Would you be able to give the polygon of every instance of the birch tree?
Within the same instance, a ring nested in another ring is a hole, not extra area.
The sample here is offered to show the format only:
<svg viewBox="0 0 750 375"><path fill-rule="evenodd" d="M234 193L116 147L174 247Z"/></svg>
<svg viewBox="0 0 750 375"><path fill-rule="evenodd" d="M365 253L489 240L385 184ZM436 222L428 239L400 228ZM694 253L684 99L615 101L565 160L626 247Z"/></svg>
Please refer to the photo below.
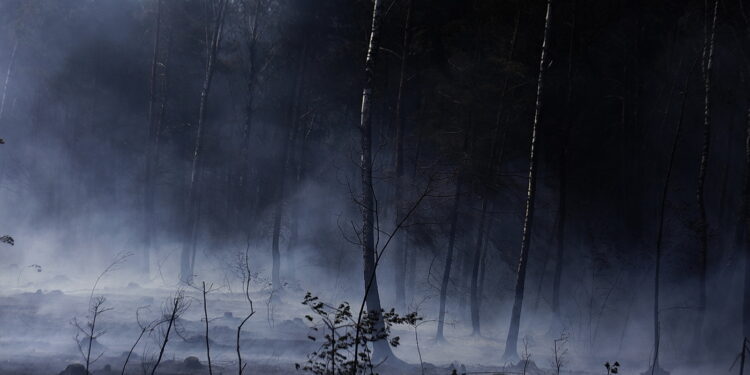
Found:
<svg viewBox="0 0 750 375"><path fill-rule="evenodd" d="M360 141L361 150L360 159L361 189L360 208L362 219L362 226L360 239L363 255L363 270L365 298L368 313L375 318L374 329L381 332L384 330L380 297L378 287L375 263L374 220L375 216L374 193L372 170L372 101L376 61L380 47L382 8L382 0L373 0L373 7L371 29L365 64L365 81L362 96L360 123ZM374 343L374 357L379 358L386 358L393 355L387 340L379 340Z"/></svg>
<svg viewBox="0 0 750 375"><path fill-rule="evenodd" d="M0 98L0 119L2 119L5 109L8 87L10 80L11 75L15 64L16 58L16 53L18 46L18 39L16 38L11 52L10 59L7 67L6 72L3 83L3 88L2 95Z"/></svg>
<svg viewBox="0 0 750 375"><path fill-rule="evenodd" d="M536 149L542 106L542 97L544 85L544 76L547 66L547 54L552 4L552 0L547 0L545 19L537 84L535 108L533 120L529 156L528 183L527 196L522 231L521 247L518 265L514 301L504 355L505 359L518 358L517 345L525 285L526 272L529 255L529 247L533 225L536 184L537 165L538 153Z"/></svg>

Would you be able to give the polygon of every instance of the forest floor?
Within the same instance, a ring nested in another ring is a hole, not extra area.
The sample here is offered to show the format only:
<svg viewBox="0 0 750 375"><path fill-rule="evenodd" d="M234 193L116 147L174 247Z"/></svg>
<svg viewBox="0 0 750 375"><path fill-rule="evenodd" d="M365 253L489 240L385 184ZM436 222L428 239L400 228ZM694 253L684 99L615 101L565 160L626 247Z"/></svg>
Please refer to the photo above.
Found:
<svg viewBox="0 0 750 375"><path fill-rule="evenodd" d="M28 375L55 374L74 375L75 371L63 372L68 365L86 362L77 343L84 339L74 324L75 318L84 328L88 322L87 311L91 291L82 289L61 291L48 287L65 283L59 280L35 291L14 290L0 296L0 374ZM260 289L251 294L255 302L256 314L243 326L241 343L243 359L247 363L246 374L285 374L302 373L295 369L295 363L303 363L309 354L317 349L320 344L307 338L311 331L304 316L310 312L301 302L303 293L289 292L269 303L268 293ZM92 346L92 373L98 375L120 374L125 359L140 331L136 318L136 309L141 321L155 320L163 314L164 306L175 290L145 288L131 282L124 288L98 288L95 294L106 296L106 311L97 318L96 328L103 331ZM416 374L450 374L453 368L474 373L519 374L524 370L518 366L497 366L498 349L502 346L498 340L467 335L449 335L447 343L435 343L430 327L418 330L424 369L420 365L414 330L410 327L394 329L393 334L401 337L401 344L394 353L409 364L390 368L387 362L375 370L382 375ZM202 295L199 290L184 290L190 307L177 322L157 373L167 375L207 374L205 350L205 324L203 317ZM208 295L209 337L214 374L237 374L236 328L249 310L249 305L238 292L214 291ZM144 337L133 352L126 372L132 374L148 373L142 363L152 361L158 353L164 325ZM526 370L529 375L551 374L551 357L536 354L530 359L538 364L530 363ZM571 371L576 368L591 368L580 361L567 358L563 373L575 375L598 374L602 371ZM713 372L682 371L678 374ZM601 367L602 361L594 359ZM628 374L638 373L629 369Z"/></svg>

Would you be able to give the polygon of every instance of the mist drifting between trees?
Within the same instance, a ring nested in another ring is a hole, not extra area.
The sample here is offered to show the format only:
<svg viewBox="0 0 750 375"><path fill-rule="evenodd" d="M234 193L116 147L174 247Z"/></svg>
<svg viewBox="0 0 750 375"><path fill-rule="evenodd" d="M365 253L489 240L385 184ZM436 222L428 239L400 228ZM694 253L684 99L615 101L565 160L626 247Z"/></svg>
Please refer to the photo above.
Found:
<svg viewBox="0 0 750 375"><path fill-rule="evenodd" d="M511 373L548 374L647 373L645 374L742 372L750 327L750 5L741 0L670 1L518 0L499 1L349 0L1 0L0 5L0 203L0 373L248 373L390 374Z"/></svg>

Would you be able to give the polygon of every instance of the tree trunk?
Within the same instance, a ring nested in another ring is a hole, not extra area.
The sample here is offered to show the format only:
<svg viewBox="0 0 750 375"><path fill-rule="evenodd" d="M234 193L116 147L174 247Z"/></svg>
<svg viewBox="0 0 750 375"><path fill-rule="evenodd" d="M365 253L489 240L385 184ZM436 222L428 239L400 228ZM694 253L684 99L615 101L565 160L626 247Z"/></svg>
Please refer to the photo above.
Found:
<svg viewBox="0 0 750 375"><path fill-rule="evenodd" d="M750 69L748 69L748 52L747 48L750 35L750 24L741 1L740 3L745 29L745 39L739 42L741 55L743 59L743 64L745 68L741 73L740 77L744 85L746 104L746 124L744 165L745 173L743 183L743 204L740 222L736 229L736 235L735 239L744 257L744 281L742 297L743 301L742 311L743 349L743 355L745 350L748 350L747 344L750 337L750 85L747 80L750 79Z"/></svg>
<svg viewBox="0 0 750 375"><path fill-rule="evenodd" d="M260 1L256 1L256 7L253 15L248 14L249 3L246 1L242 3L243 29L247 43L247 47L248 59L247 63L248 67L245 73L246 92L245 105L245 119L240 146L241 159L238 173L239 181L238 181L241 206L239 210L245 210L250 206L249 202L250 190L250 171L251 167L250 152L250 136L252 128L254 110L255 90L257 74L256 54L256 50L258 34L258 20L262 10L260 5ZM248 217L241 214L240 217ZM247 228L248 232L251 228Z"/></svg>
<svg viewBox="0 0 750 375"><path fill-rule="evenodd" d="M750 105L748 105L747 111L745 149L745 167L744 190L744 206L745 234L743 247L744 251L745 267L743 297L743 332L745 338L750 338Z"/></svg>
<svg viewBox="0 0 750 375"><path fill-rule="evenodd" d="M215 59L220 44L224 21L227 0L219 0L218 13L215 20L207 60L204 79L201 92L194 150L192 160L190 180L188 189L186 239L184 239L181 255L180 281L188 284L192 283L196 252L198 227L200 212L200 190L202 159L203 137L207 107L207 101L213 77Z"/></svg>
<svg viewBox="0 0 750 375"><path fill-rule="evenodd" d="M418 258L416 250L414 250L411 257L408 257L408 270L406 283L410 298L415 298L417 289L416 275ZM416 179L418 175L420 155L420 149L422 145L423 137L423 132L418 128L417 133L416 147L413 166L411 173L412 179ZM402 240L405 247L409 240L403 235ZM410 232L406 231L407 235Z"/></svg>
<svg viewBox="0 0 750 375"><path fill-rule="evenodd" d="M478 229L477 240L473 259L470 288L470 302L472 329L472 335L480 335L480 313L479 309L480 305L479 286L479 279L480 265L482 253L482 248L484 241L485 223L488 205L488 198L483 199Z"/></svg>
<svg viewBox="0 0 750 375"><path fill-rule="evenodd" d="M711 129L710 102L711 76L718 5L718 0L714 0L713 13L709 13L708 0L706 0L705 27L702 68L704 83L704 111L703 115L704 135L700 158L696 195L699 211L698 232L700 244L699 275L699 294L698 298L699 318L701 322L706 308L706 287L708 243L708 227L704 196L704 188L710 148Z"/></svg>
<svg viewBox="0 0 750 375"><path fill-rule="evenodd" d="M365 82L362 95L360 125L361 157L360 161L361 183L361 199L360 204L362 219L361 243L363 254L363 274L366 305L369 313L375 320L374 330L379 331L384 330L384 326L375 266L374 217L375 212L374 199L374 190L372 172L372 98L374 86L375 65L380 46L380 33L382 13L382 0L374 0L370 38L365 64ZM375 358L386 358L392 356L392 352L387 340L378 340L373 343Z"/></svg>
<svg viewBox="0 0 750 375"><path fill-rule="evenodd" d="M155 186L154 179L154 175L157 162L156 157L156 150L158 143L159 124L160 114L156 116L154 107L158 105L157 90L161 28L162 0L157 0L157 10L155 24L153 56L150 77L150 96L148 108L148 116L149 120L148 129L148 137L146 141L143 211L143 243L144 249L142 269L143 273L148 277L150 273L150 255L152 248L155 222L154 213Z"/></svg>
<svg viewBox="0 0 750 375"><path fill-rule="evenodd" d="M686 104L687 91L689 87L689 81L692 71L692 69L687 73L684 85L682 89L682 96L679 115L669 156L668 164L661 194L661 200L658 213L659 219L657 229L655 262L654 285L654 304L653 308L654 326L654 353L652 365L652 370L658 371L660 369L659 362L660 336L660 275L662 248L662 244L667 198L669 190L669 185L674 163L677 148L680 138ZM667 119L667 111L664 118Z"/></svg>
<svg viewBox="0 0 750 375"><path fill-rule="evenodd" d="M18 45L18 39L16 38L13 48L11 52L10 60L7 68L3 86L3 90L2 95L0 99L0 119L2 119L4 112L7 95L8 86L15 62L16 58L16 53Z"/></svg>
<svg viewBox="0 0 750 375"><path fill-rule="evenodd" d="M298 130L298 122L301 89L305 63L307 44L300 53L297 69L296 78L293 84L289 104L287 132L284 143L277 187L277 200L274 215L273 233L272 242L272 285L274 290L281 289L280 273L281 263L281 256L279 247L280 243L281 221L283 214L284 201L286 197L286 181L287 173L290 163L291 150Z"/></svg>
<svg viewBox="0 0 750 375"><path fill-rule="evenodd" d="M407 0L408 2L406 15L404 24L401 61L395 115L396 126L395 127L396 134L394 166L395 174L395 184L393 204L394 204L394 227L398 225L403 218L402 196L404 173L404 151L405 115L403 109L403 100L406 77L406 71L409 52L411 17L414 5L414 0ZM404 246L404 241L397 239L394 243L393 256L395 268L394 268L396 296L396 306L401 308L405 307L405 276L407 259L408 255ZM406 234L398 234L399 237L404 237Z"/></svg>
<svg viewBox="0 0 750 375"><path fill-rule="evenodd" d="M484 241L482 245L482 250L480 264L478 286L477 285L478 292L477 311L481 311L482 301L482 297L484 294L484 288L486 277L487 259L487 250L489 239L488 240L489 235L485 235ZM487 226L491 225L491 217L485 225Z"/></svg>
<svg viewBox="0 0 750 375"><path fill-rule="evenodd" d="M481 299L485 275L485 263L486 253L483 249L486 245L485 233L487 224L487 210L490 204L488 191L483 198L480 224L473 262L470 289L471 300L470 304L472 324L472 335L480 335L480 315ZM509 77L505 77L503 84L491 146L489 163L487 169L491 177L490 184L495 185L495 177L502 167L506 138L507 129L503 125L505 107L505 99L508 92ZM515 19L513 33L510 41L508 61L513 60L520 21L521 7L519 6Z"/></svg>
<svg viewBox="0 0 750 375"><path fill-rule="evenodd" d="M295 280L296 276L295 267L296 269L295 253L297 249L299 241L299 217L301 213L300 206L303 202L298 195L300 194L295 194L295 198L291 201L290 233L289 240L287 244L287 273L290 280ZM305 177L306 166L305 159L307 155L307 137L312 123L312 119L304 128L300 122L297 126L293 152L294 174L294 183L298 191Z"/></svg>
<svg viewBox="0 0 750 375"><path fill-rule="evenodd" d="M557 248L553 281L552 310L555 316L555 319L559 322L561 318L560 313L560 287L564 265L565 245L565 229L567 214L567 156L568 146L573 119L572 118L571 107L573 91L573 52L575 47L576 29L576 20L577 2L574 0L572 6L573 7L571 25L571 32L568 55L567 87L566 102L566 116L562 139L562 149L559 159L559 170L558 181L559 185L558 196L558 213L556 230Z"/></svg>
<svg viewBox="0 0 750 375"><path fill-rule="evenodd" d="M298 197L291 198L290 219L290 231L289 238L286 249L287 256L286 263L286 276L291 280L295 280L296 276L295 267L296 269L295 252L299 242L299 223L300 209L299 207L301 203ZM294 175L294 182L298 189L303 179L304 168L302 155L297 155L295 158ZM304 148L304 140L303 140L296 144L295 148ZM295 150L295 153L301 153L301 150Z"/></svg>
<svg viewBox="0 0 750 375"><path fill-rule="evenodd" d="M462 181L462 177L459 171L459 176L457 177L456 188L451 214L450 228L448 249L446 256L443 275L441 283L439 306L439 313L437 323L437 327L436 340L440 341L444 340L444 330L445 308L447 296L447 292L453 260L453 254L458 212L458 208L460 204L460 193Z"/></svg>
<svg viewBox="0 0 750 375"><path fill-rule="evenodd" d="M461 319L469 320L471 315L470 292L471 288L470 284L471 280L473 260L472 257L474 255L469 248L459 248L458 251L457 256L460 266L454 278L456 281L458 294L457 295L457 316Z"/></svg>
<svg viewBox="0 0 750 375"><path fill-rule="evenodd" d="M457 173L454 199L451 211L448 249L446 256L440 290L439 309L437 324L436 341L444 341L444 329L445 311L447 296L447 291L451 273L458 220L458 213L460 205L461 192L463 181L463 170L466 162L468 149L469 135L468 130L464 130L465 132L463 149L464 153L464 159Z"/></svg>
<svg viewBox="0 0 750 375"><path fill-rule="evenodd" d="M527 265L529 254L529 247L533 225L536 184L537 162L538 154L535 149L537 144L539 123L542 106L542 98L544 78L544 74L547 66L546 62L548 45L548 39L551 17L551 7L552 1L548 0L546 8L544 32L543 36L537 85L535 110L532 128L529 162L528 187L522 235L521 248L519 259L514 301L504 355L505 359L517 359L517 342L519 332Z"/></svg>

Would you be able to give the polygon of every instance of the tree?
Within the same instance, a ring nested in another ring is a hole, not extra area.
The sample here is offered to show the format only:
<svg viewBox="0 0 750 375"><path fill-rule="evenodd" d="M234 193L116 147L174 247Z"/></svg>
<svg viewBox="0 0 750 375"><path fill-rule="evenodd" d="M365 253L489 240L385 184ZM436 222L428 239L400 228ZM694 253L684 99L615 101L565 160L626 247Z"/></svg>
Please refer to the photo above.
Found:
<svg viewBox="0 0 750 375"><path fill-rule="evenodd" d="M704 188L708 165L711 137L711 103L710 98L712 65L713 59L716 24L718 12L718 0L714 1L712 13L709 9L708 0L706 0L703 55L702 69L704 84L704 107L703 116L704 134L700 157L696 195L699 212L699 219L697 227L700 244L699 296L698 300L699 312L701 321L706 307L706 290L708 243L708 227L704 195Z"/></svg>
<svg viewBox="0 0 750 375"><path fill-rule="evenodd" d="M480 298L479 281L480 263L482 256L482 249L484 242L485 223L488 206L488 199L483 199L478 230L477 238L475 246L475 251L473 256L472 267L470 291L470 304L472 328L472 335L480 335Z"/></svg>
<svg viewBox="0 0 750 375"><path fill-rule="evenodd" d="M368 312L375 321L373 326L376 331L384 331L385 327L383 320L375 266L374 217L376 208L374 202L374 189L372 171L372 101L375 73L375 65L380 47L380 39L382 15L382 0L373 0L372 22L368 48L365 63L365 81L362 96L360 127L361 154L359 167L361 176L361 199L359 203L362 217L361 242L363 254L363 271L366 303ZM373 343L375 358L386 358L392 356L391 348L386 340L378 340Z"/></svg>
<svg viewBox="0 0 750 375"><path fill-rule="evenodd" d="M750 233L750 104L747 109L746 126L745 151L745 165L744 198L744 210L743 214L745 222L745 242L743 247L744 251L745 267L743 294L743 330L745 339L750 337L750 243L750 236L747 235Z"/></svg>
<svg viewBox="0 0 750 375"><path fill-rule="evenodd" d="M16 39L11 52L10 61L8 64L4 80L3 89L2 94L0 98L0 119L2 119L4 113L6 102L7 92L10 79L16 59L16 53L18 45L18 39Z"/></svg>
<svg viewBox="0 0 750 375"><path fill-rule="evenodd" d="M463 152L464 159L459 167L457 172L454 197L450 217L450 226L448 244L441 283L440 289L439 312L437 324L436 341L445 341L443 332L444 328L445 313L448 285L450 280L458 221L460 202L464 175L464 169L468 156L469 132L465 129Z"/></svg>
<svg viewBox="0 0 750 375"><path fill-rule="evenodd" d="M544 85L544 76L547 66L547 57L548 41L551 17L552 1L547 0L544 28L537 84L535 108L531 136L531 142L529 154L528 185L522 232L521 249L519 257L514 301L504 355L507 360L517 358L517 345L526 275L526 271L529 255L529 248L533 224L536 187L537 162L538 154L535 150L537 143L542 104L542 97Z"/></svg>
<svg viewBox="0 0 750 375"><path fill-rule="evenodd" d="M666 207L670 181L673 169L677 147L680 139L686 103L687 93L689 86L689 80L692 70L688 72L681 94L682 97L679 115L670 152L662 190L658 214L658 220L655 249L654 288L654 304L653 308L654 330L654 352L653 361L651 365L651 373L664 373L659 364L659 354L661 333L660 314L660 278L662 255L662 247ZM668 117L668 109L664 115L664 122Z"/></svg>
<svg viewBox="0 0 750 375"><path fill-rule="evenodd" d="M488 225L487 214L490 204L489 191L485 191L483 198L473 261L470 288L470 304L472 327L472 335L480 335L480 308L483 285L485 274L486 245L487 239L485 233ZM502 87L496 119L488 161L487 170L490 176L490 185L496 185L495 176L497 171L501 170L504 154L507 130L507 126L504 122L504 114L507 106L506 99L510 77L506 75ZM519 5L515 19L513 32L510 41L508 56L508 61L512 61L514 56L518 33L521 12L521 8Z"/></svg>
<svg viewBox="0 0 750 375"><path fill-rule="evenodd" d="M403 216L401 197L404 181L404 150L405 116L403 108L407 63L410 51L409 47L411 36L411 19L414 7L414 0L407 0L407 8L404 25L398 88L395 113L395 139L394 156L395 185L393 202L394 206L394 225L398 224ZM405 281L406 265L408 261L408 253L405 248L404 234L394 244L394 253L396 300L397 306L405 306Z"/></svg>
<svg viewBox="0 0 750 375"><path fill-rule="evenodd" d="M576 9L577 2L574 0L572 6L572 14L568 60L566 100L566 114L563 127L563 134L561 139L562 147L559 158L558 186L558 207L556 231L557 247L553 280L552 310L555 315L555 319L560 322L560 288L564 263L565 249L565 234L567 214L567 159L573 116L571 109L573 96L573 78L574 62L573 58L576 38Z"/></svg>
<svg viewBox="0 0 750 375"><path fill-rule="evenodd" d="M748 55L747 44L749 40L746 38L741 40L741 54L745 68L744 72L744 79L746 100L745 119L746 124L745 133L744 156L744 170L743 189L742 193L743 199L741 218L744 222L739 225L737 237L743 240L739 247L743 250L745 272L744 273L743 298L742 314L743 318L743 337L747 340L750 336L750 86L747 81L750 77L750 72L748 69ZM742 10L743 19L746 32L746 36L750 36L750 21Z"/></svg>
<svg viewBox="0 0 750 375"><path fill-rule="evenodd" d="M208 51L204 78L200 98L199 111L192 162L189 185L188 189L186 238L184 240L181 256L180 281L190 284L193 279L200 212L200 190L203 142L208 97L213 77L217 52L220 44L224 21L227 0L218 0L218 10L213 23L212 35Z"/></svg>
<svg viewBox="0 0 750 375"><path fill-rule="evenodd" d="M272 239L272 284L275 291L281 288L280 269L281 258L279 246L280 242L281 222L283 214L283 208L286 191L285 191L287 171L291 162L291 154L299 124L299 111L302 81L304 73L305 60L307 48L304 46L298 57L296 78L292 86L288 104L287 129L281 156L277 188L277 200L274 212L274 217Z"/></svg>
<svg viewBox="0 0 750 375"><path fill-rule="evenodd" d="M241 196L246 197L250 189L250 171L251 167L250 152L250 136L252 128L255 108L256 86L258 79L257 47L259 35L259 21L263 11L262 0L256 0L253 14L250 13L250 0L244 0L239 5L242 18L242 28L247 51L247 60L245 64L244 75L246 87L246 94L244 106L244 125L242 131L240 146L240 155L241 159L238 172L239 182L239 188ZM248 207L247 199L242 199L242 208Z"/></svg>
<svg viewBox="0 0 750 375"><path fill-rule="evenodd" d="M155 192L156 188L155 171L158 164L160 149L160 139L162 124L166 108L167 63L169 52L167 47L166 57L161 58L162 20L162 11L163 5L161 0L157 0L156 4L157 8L155 18L154 41L150 77L148 113L148 132L146 144L144 180L143 215L143 243L144 249L143 260L143 271L147 276L150 272L150 254L153 247L153 240L155 228Z"/></svg>

